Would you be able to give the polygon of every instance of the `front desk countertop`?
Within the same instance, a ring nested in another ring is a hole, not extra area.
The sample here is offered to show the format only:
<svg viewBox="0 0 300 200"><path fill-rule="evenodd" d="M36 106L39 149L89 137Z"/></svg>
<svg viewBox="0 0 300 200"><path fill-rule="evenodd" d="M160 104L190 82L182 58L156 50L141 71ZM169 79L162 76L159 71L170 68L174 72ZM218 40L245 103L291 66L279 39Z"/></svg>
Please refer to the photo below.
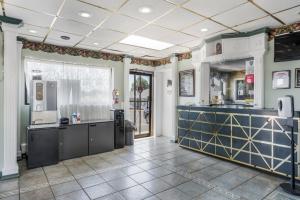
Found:
<svg viewBox="0 0 300 200"><path fill-rule="evenodd" d="M90 124L95 123L110 122L115 120L109 119L106 120L99 120L83 121L79 122L81 123L71 124L73 123L67 124L61 124L57 123L53 124L42 124L30 125L26 128L29 130L36 129L53 128L58 128L62 126L70 126L84 124Z"/></svg>

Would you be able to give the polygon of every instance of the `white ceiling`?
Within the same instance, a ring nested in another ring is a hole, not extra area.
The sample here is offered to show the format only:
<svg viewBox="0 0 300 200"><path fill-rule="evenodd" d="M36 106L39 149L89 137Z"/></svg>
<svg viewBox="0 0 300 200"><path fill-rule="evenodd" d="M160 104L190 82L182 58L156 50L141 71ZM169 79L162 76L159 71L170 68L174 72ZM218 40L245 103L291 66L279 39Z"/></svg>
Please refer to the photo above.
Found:
<svg viewBox="0 0 300 200"><path fill-rule="evenodd" d="M162 58L174 53L179 53L186 52L202 43L204 39L224 33L242 32L249 31L264 27L274 27L295 22L300 21L300 0L25 0L4 0L4 6L7 16L23 19L25 25L20 28L19 35L30 40L38 41L42 41L53 44L76 47L115 53L123 53L139 57L156 58ZM118 42L131 34L138 35L161 41L176 44L173 47L160 51L153 50L121 44ZM138 9L144 6L151 8L152 12L147 14L140 13ZM87 12L91 14L91 18L83 18L77 14L81 12ZM63 35L69 36L70 40L63 40L59 37ZM208 29L203 33L201 29ZM36 33L29 32L34 29Z"/></svg>

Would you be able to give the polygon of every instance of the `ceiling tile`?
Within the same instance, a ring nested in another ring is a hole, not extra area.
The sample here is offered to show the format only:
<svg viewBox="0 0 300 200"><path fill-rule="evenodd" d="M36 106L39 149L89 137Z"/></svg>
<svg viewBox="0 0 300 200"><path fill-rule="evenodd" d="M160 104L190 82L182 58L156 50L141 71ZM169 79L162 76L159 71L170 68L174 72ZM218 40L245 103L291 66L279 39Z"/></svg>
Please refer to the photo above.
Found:
<svg viewBox="0 0 300 200"><path fill-rule="evenodd" d="M168 29L154 25L149 25L144 28L136 32L135 34L138 35L149 38L153 39L158 40L165 36L170 35L176 32Z"/></svg>
<svg viewBox="0 0 300 200"><path fill-rule="evenodd" d="M183 33L177 32L176 32L170 35L165 36L161 38L161 41L166 42L173 44L180 44L188 42L196 39L197 38Z"/></svg>
<svg viewBox="0 0 300 200"><path fill-rule="evenodd" d="M133 55L137 57L142 57L142 56L155 54L155 53L158 51L154 50L143 48L137 47L139 48L137 48L133 50L128 53L129 55Z"/></svg>
<svg viewBox="0 0 300 200"><path fill-rule="evenodd" d="M134 18L142 19L147 21L151 21L158 17L163 15L164 14L168 11L175 7L174 5L165 1L161 0L129 0L120 10L120 12L129 16L136 17ZM152 12L151 12L147 14L140 13L138 10L142 7L144 7L146 6L152 9Z"/></svg>
<svg viewBox="0 0 300 200"><path fill-rule="evenodd" d="M45 37L49 30L48 28L44 28L30 25L26 24L22 24L24 25L18 29L18 33L21 34L26 35L30 35L34 37L39 37L43 38ZM35 33L31 31L36 31Z"/></svg>
<svg viewBox="0 0 300 200"><path fill-rule="evenodd" d="M226 25L231 27L237 25L259 18L266 16L266 13L259 9L257 7L250 3L246 3L222 14L216 16L211 19L213 19L222 23Z"/></svg>
<svg viewBox="0 0 300 200"><path fill-rule="evenodd" d="M256 30L260 28L266 27L270 27L271 28L276 27L281 25L278 21L269 16L261 19L256 20L236 27L233 28L235 29L242 32L246 32Z"/></svg>
<svg viewBox="0 0 300 200"><path fill-rule="evenodd" d="M86 2L90 4L91 4L104 8L111 10L116 10L127 0L83 0L81 1Z"/></svg>
<svg viewBox="0 0 300 200"><path fill-rule="evenodd" d="M76 44L76 48L80 48L89 50L98 51L101 49L99 47L94 45L95 46L91 46L82 44L78 44L77 46Z"/></svg>
<svg viewBox="0 0 300 200"><path fill-rule="evenodd" d="M182 6L207 17L210 17L230 9L248 1L245 0L220 0L191 0Z"/></svg>
<svg viewBox="0 0 300 200"><path fill-rule="evenodd" d="M48 36L46 40L46 43L54 44L58 45L73 46L81 40L83 38L80 36L71 34L58 31L51 31ZM61 35L70 37L70 40L64 40L59 37L63 36Z"/></svg>
<svg viewBox="0 0 300 200"><path fill-rule="evenodd" d="M19 34L19 36L26 39L30 41L41 42L43 41L44 37L39 37L23 34Z"/></svg>
<svg viewBox="0 0 300 200"><path fill-rule="evenodd" d="M93 32L90 36L92 38L96 39L101 44L107 44L104 46L107 46L115 42L117 42L122 39L126 37L127 35L122 33L110 30L101 29L97 29L97 30Z"/></svg>
<svg viewBox="0 0 300 200"><path fill-rule="evenodd" d="M89 38L85 38L80 44L81 45L88 46L92 46L97 49L100 49L105 47L113 43L112 41L103 40L99 39L94 39L96 38L87 37Z"/></svg>
<svg viewBox="0 0 300 200"><path fill-rule="evenodd" d="M92 31L93 27L89 25L74 21L60 18L58 18L54 24L53 29L61 31L78 35L85 35L91 31Z"/></svg>
<svg viewBox="0 0 300 200"><path fill-rule="evenodd" d="M203 43L203 39L198 39L182 44L182 46L190 48L193 48L199 46Z"/></svg>
<svg viewBox="0 0 300 200"><path fill-rule="evenodd" d="M216 32L227 29L227 28L210 20L205 20L188 28L183 30L183 32L200 37L204 37L205 36L213 33ZM203 29L208 29L205 32L201 31Z"/></svg>
<svg viewBox="0 0 300 200"><path fill-rule="evenodd" d="M106 29L110 29L126 33L130 33L136 30L146 24L145 22L134 19L133 18L118 14L112 16L100 27Z"/></svg>
<svg viewBox="0 0 300 200"><path fill-rule="evenodd" d="M51 24L54 18L54 16L50 16L48 15L42 14L24 9L13 6L6 4L3 6L5 7L6 15L10 17L18 18L23 20L24 23L42 27L50 27Z"/></svg>
<svg viewBox="0 0 300 200"><path fill-rule="evenodd" d="M299 22L300 20L300 14L299 16L300 11L300 7L298 7L285 11L275 14L276 18L277 17L287 24L296 23L294 22Z"/></svg>
<svg viewBox="0 0 300 200"><path fill-rule="evenodd" d="M187 1L188 0L170 0L168 1L178 5L183 3Z"/></svg>
<svg viewBox="0 0 300 200"><path fill-rule="evenodd" d="M271 13L273 13L287 9L295 6L300 5L300 1L298 0L254 0L254 2L266 10Z"/></svg>
<svg viewBox="0 0 300 200"><path fill-rule="evenodd" d="M108 47L107 48L107 49L120 51L125 52L134 51L132 50L137 49L137 47L129 45L122 44L118 43L116 43Z"/></svg>
<svg viewBox="0 0 300 200"><path fill-rule="evenodd" d="M27 1L21 0L5 0L5 3L7 3L19 6L23 8L29 9L34 11L41 12L53 15L56 15L59 9L59 8L63 2L63 0L25 0Z"/></svg>
<svg viewBox="0 0 300 200"><path fill-rule="evenodd" d="M76 0L66 0L66 1L60 14L60 16L64 18L69 19L87 24L94 26L96 26L110 14L110 12L104 10ZM79 13L82 12L86 12L92 15L91 16L90 18L85 18L80 16Z"/></svg>
<svg viewBox="0 0 300 200"><path fill-rule="evenodd" d="M154 23L159 25L165 27L175 30L180 30L183 28L193 24L200 21L204 19L205 18L198 16L200 15L193 14L193 13L181 8L178 8L174 10L156 21Z"/></svg>
<svg viewBox="0 0 300 200"><path fill-rule="evenodd" d="M109 53L118 54L124 54L124 52L117 51L108 49L101 49L101 52Z"/></svg>
<svg viewBox="0 0 300 200"><path fill-rule="evenodd" d="M208 35L203 38L206 39L207 39L217 36L224 34L231 34L236 33L236 32L230 29L225 29L227 30L224 30L214 33Z"/></svg>

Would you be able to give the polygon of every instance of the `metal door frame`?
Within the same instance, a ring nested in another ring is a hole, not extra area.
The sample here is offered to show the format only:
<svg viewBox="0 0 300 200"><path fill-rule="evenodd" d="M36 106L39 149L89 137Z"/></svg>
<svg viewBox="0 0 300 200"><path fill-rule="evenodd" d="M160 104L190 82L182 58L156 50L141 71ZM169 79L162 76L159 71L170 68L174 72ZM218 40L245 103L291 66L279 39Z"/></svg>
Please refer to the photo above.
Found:
<svg viewBox="0 0 300 200"><path fill-rule="evenodd" d="M129 100L129 103L134 103L134 123L136 123L136 107L137 100L136 102L137 96L136 91L136 76L148 76L149 78L149 118L149 132L148 134L144 134L134 135L134 138L137 139L137 138L150 137L152 134L152 112L153 94L153 73L149 72L138 71L134 70L130 70L130 75L134 75L134 99L133 101ZM140 134L141 126L141 119L139 121L138 131L139 131ZM140 111L141 109L141 103L144 102L148 102L146 101L141 101L141 97L139 97L140 101ZM141 118L141 114L140 112L140 119Z"/></svg>

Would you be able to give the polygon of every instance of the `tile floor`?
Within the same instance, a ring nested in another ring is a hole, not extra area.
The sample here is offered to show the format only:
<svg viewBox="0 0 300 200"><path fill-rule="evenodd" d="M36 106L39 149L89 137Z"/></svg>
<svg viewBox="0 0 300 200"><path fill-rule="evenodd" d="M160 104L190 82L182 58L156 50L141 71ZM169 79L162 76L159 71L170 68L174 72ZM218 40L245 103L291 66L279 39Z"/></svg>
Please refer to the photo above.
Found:
<svg viewBox="0 0 300 200"><path fill-rule="evenodd" d="M64 161L56 165L29 170L26 169L25 161L20 162L20 178L10 180L0 181L0 200L48 200L52 199L63 200L87 200L91 199L104 200L138 200L142 199L153 200L226 200L246 199L253 200L259 199L274 200L293 200L298 198L284 194L278 186L283 180L277 177L268 175L261 172L208 156L181 148L176 144L172 143L166 138L161 137L156 139L150 138L136 141L134 146L131 146L111 152Z"/></svg>

